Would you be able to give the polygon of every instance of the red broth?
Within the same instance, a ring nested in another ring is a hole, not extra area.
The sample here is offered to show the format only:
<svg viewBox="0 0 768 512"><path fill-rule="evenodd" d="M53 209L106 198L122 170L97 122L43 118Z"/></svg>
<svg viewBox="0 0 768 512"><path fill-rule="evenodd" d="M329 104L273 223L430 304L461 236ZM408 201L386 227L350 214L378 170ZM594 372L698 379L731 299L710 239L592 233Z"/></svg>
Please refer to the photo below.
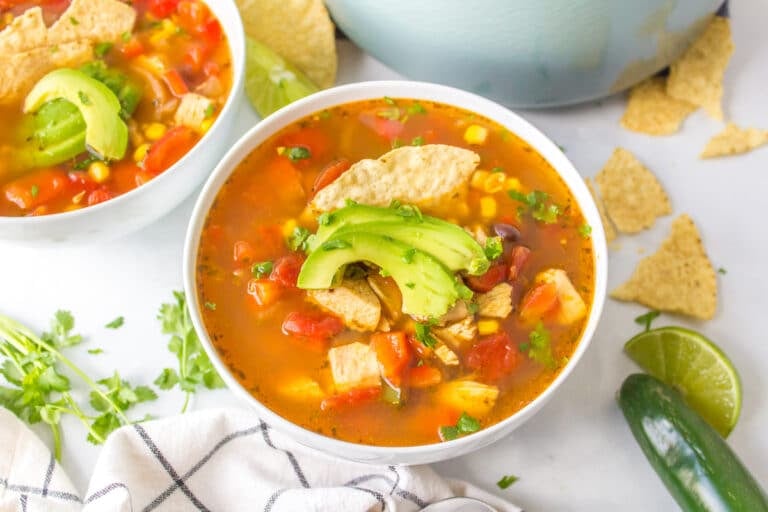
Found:
<svg viewBox="0 0 768 512"><path fill-rule="evenodd" d="M83 65L105 65L108 70L126 78L141 90L141 101L126 120L129 131L128 149L120 161L98 162L86 151L60 164L40 166L22 162L18 156L23 137L21 126L29 117L22 114L22 100L0 105L0 118L4 121L0 127L0 216L19 216L42 215L70 211L100 203L127 192L149 181L167 169L194 146L215 121L229 94L232 84L232 60L226 38L216 17L202 0L135 0L130 3L137 15L133 32L123 34L120 40L94 46L94 59ZM66 11L70 0L41 0L33 2L0 1L0 31L29 8L40 6L49 26ZM176 119L176 113L186 93L196 93L207 105L204 120L185 122Z"/></svg>
<svg viewBox="0 0 768 512"><path fill-rule="evenodd" d="M384 99L347 104L308 116L272 136L245 158L220 190L204 225L197 260L197 285L204 323L215 347L236 379L267 407L300 426L334 438L371 445L403 446L433 443L463 432L450 431L463 413L485 428L506 418L534 400L553 381L573 353L584 330L594 290L594 261L589 229L569 189L543 157L522 140L494 122L458 108L432 102ZM292 286L304 255L290 249L286 241L297 225L313 232L318 225L304 210L323 169L332 169L322 181L325 185L352 163L364 158L377 158L398 145L447 144L471 149L481 156L480 168L504 187L487 192L476 173L466 201L447 203L425 212L475 230L479 228L492 235L493 224L506 223L519 230L519 237L504 244L504 254L494 264L503 268L498 277L481 276L490 283L465 281L476 288L502 281L511 283L514 311L504 319L473 318L483 333L454 349L459 365L445 365L415 337L415 322L405 315L393 323L391 332L405 335L408 353L399 369L407 394L403 404L393 406L382 386L364 386L348 391L337 390L329 363L329 350L356 341L364 343L399 342L379 333L351 331L332 315L307 300L307 292ZM563 326L548 309L534 320L520 318L537 287L536 275L549 268L563 269L586 306L579 319ZM559 210L553 223L535 220L525 204L507 195L510 188L528 193L535 190L548 193L547 204L556 204ZM467 378L498 390L498 398L490 404L457 401L451 387ZM487 138L483 144L469 145L463 137L471 124L487 129ZM330 339L320 341L293 335L303 329L301 321L326 332ZM297 146L308 149L309 158L291 161L286 149ZM260 276L260 262L272 262L272 271ZM496 205L495 212L488 211L489 201Z"/></svg>

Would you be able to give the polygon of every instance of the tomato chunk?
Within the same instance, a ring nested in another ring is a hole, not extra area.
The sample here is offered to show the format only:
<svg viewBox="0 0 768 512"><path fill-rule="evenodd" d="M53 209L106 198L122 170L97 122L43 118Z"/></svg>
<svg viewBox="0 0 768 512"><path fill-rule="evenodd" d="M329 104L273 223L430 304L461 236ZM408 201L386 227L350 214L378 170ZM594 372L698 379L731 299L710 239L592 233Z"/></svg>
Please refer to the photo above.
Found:
<svg viewBox="0 0 768 512"><path fill-rule="evenodd" d="M536 285L526 293L521 302L520 311L520 316L523 320L528 321L540 319L555 308L559 302L556 285L552 282L547 282Z"/></svg>
<svg viewBox="0 0 768 512"><path fill-rule="evenodd" d="M513 248L508 258L509 264L509 270L508 277L509 281L515 281L519 276L522 269L529 259L531 254L531 250L525 246L519 245Z"/></svg>
<svg viewBox="0 0 768 512"><path fill-rule="evenodd" d="M276 303L282 292L282 287L277 283L268 279L250 279L247 285L247 293L251 296L258 306L267 306Z"/></svg>
<svg viewBox="0 0 768 512"><path fill-rule="evenodd" d="M411 368L408 373L408 384L413 388L426 388L437 384L442 381L442 375L439 369L431 366L424 365Z"/></svg>
<svg viewBox="0 0 768 512"><path fill-rule="evenodd" d="M189 88L180 73L175 68L167 71L163 74L163 78L166 84L175 97L180 97L189 92Z"/></svg>
<svg viewBox="0 0 768 512"><path fill-rule="evenodd" d="M147 9L152 15L158 18L165 18L171 15L175 11L180 0L147 0Z"/></svg>
<svg viewBox="0 0 768 512"><path fill-rule="evenodd" d="M467 286L474 291L483 293L487 292L506 279L507 273L507 266L501 263L500 263L489 266L490 267L486 273L480 276L467 276L465 279Z"/></svg>
<svg viewBox="0 0 768 512"><path fill-rule="evenodd" d="M369 387L367 388L359 388L350 390L344 393L325 398L321 401L320 408L323 411L333 411L370 402L380 396L381 391L379 387Z"/></svg>
<svg viewBox="0 0 768 512"><path fill-rule="evenodd" d="M273 269L270 275L269 279L289 288L295 288L299 273L304 260L303 257L295 253L291 253L278 259L274 264Z"/></svg>
<svg viewBox="0 0 768 512"><path fill-rule="evenodd" d="M7 184L3 188L4 195L7 200L16 204L19 208L27 210L33 209L58 197L66 191L69 181L67 175L63 170L55 169L44 169L17 179Z"/></svg>
<svg viewBox="0 0 768 512"><path fill-rule="evenodd" d="M402 331L394 331L390 332L379 332L372 334L370 344L382 369L382 373L389 383L396 387L401 387L403 372L410 362L412 353L410 346L406 338L406 333Z"/></svg>
<svg viewBox="0 0 768 512"><path fill-rule="evenodd" d="M520 351L512 342L507 333L502 332L481 339L467 352L465 363L468 367L479 372L482 380L486 382L495 382L512 372L522 360Z"/></svg>
<svg viewBox="0 0 768 512"><path fill-rule="evenodd" d="M319 340L329 339L339 333L344 329L344 325L340 319L331 315L320 313L291 312L286 317L282 325L282 329L285 334Z"/></svg>
<svg viewBox="0 0 768 512"><path fill-rule="evenodd" d="M183 126L178 126L169 130L156 142L151 146L144 160L144 166L145 170L151 173L159 173L167 169L179 160L193 147L197 140L197 136L190 128Z"/></svg>
<svg viewBox="0 0 768 512"><path fill-rule="evenodd" d="M315 194L333 182L351 167L352 163L349 159L344 158L340 158L329 163L323 168L313 184L312 193Z"/></svg>

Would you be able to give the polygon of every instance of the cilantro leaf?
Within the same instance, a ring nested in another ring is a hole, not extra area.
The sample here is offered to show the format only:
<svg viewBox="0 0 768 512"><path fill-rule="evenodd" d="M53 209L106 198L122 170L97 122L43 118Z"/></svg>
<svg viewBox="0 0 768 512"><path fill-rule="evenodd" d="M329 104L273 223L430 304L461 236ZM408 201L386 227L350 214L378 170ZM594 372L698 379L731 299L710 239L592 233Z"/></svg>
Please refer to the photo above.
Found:
<svg viewBox="0 0 768 512"><path fill-rule="evenodd" d="M45 341L58 348L63 348L73 346L82 342L82 335L71 334L75 324L74 318L70 312L65 310L57 310L50 324L50 332L44 332L41 337Z"/></svg>
<svg viewBox="0 0 768 512"><path fill-rule="evenodd" d="M591 226L585 223L578 227L578 232L581 237L585 239L589 238L591 236L592 230Z"/></svg>
<svg viewBox="0 0 768 512"><path fill-rule="evenodd" d="M463 411L455 425L441 426L439 429L440 436L443 441L447 441L455 439L461 436L479 431L481 429L481 425L480 421L464 412Z"/></svg>
<svg viewBox="0 0 768 512"><path fill-rule="evenodd" d="M288 245L292 251L307 251L307 241L310 234L309 230L301 226L296 226L293 230L288 240Z"/></svg>
<svg viewBox="0 0 768 512"><path fill-rule="evenodd" d="M644 331L649 331L652 323L661 313L659 310L651 310L646 313L639 316L634 319L635 323L644 327Z"/></svg>
<svg viewBox="0 0 768 512"><path fill-rule="evenodd" d="M491 261L496 259L502 255L503 251L503 245L501 237L496 236L487 238L484 250L486 257Z"/></svg>
<svg viewBox="0 0 768 512"><path fill-rule="evenodd" d="M529 213L536 220L549 224L555 223L561 214L561 208L551 201L548 193L538 190L534 190L527 194L521 192L515 189L507 191L510 198L528 206L517 213L522 214Z"/></svg>
<svg viewBox="0 0 768 512"><path fill-rule="evenodd" d="M430 331L430 324L417 322L415 325L415 336L418 341L428 348L432 348L436 346L437 341L432 335Z"/></svg>
<svg viewBox="0 0 768 512"><path fill-rule="evenodd" d="M106 328L113 329L117 329L121 327L124 323L124 318L123 316L119 316L105 325Z"/></svg>
<svg viewBox="0 0 768 512"><path fill-rule="evenodd" d="M165 368L159 376L155 379L154 384L162 390L167 390L173 388L179 381L178 375L174 369L169 368Z"/></svg>
<svg viewBox="0 0 768 512"><path fill-rule="evenodd" d="M271 274L273 267L273 263L270 261L263 261L265 262L255 263L251 266L251 272L253 276L257 279L262 278Z"/></svg>
<svg viewBox="0 0 768 512"><path fill-rule="evenodd" d="M512 475L505 475L497 482L497 486L502 489L506 489L519 480L519 477Z"/></svg>
<svg viewBox="0 0 768 512"><path fill-rule="evenodd" d="M529 333L529 343L528 354L531 359L545 366L550 369L555 369L557 366L552 352L550 334L540 320L532 332Z"/></svg>
<svg viewBox="0 0 768 512"><path fill-rule="evenodd" d="M311 158L311 154L310 150L306 147L302 146L292 146L287 148L285 152L286 156L292 161L296 161Z"/></svg>

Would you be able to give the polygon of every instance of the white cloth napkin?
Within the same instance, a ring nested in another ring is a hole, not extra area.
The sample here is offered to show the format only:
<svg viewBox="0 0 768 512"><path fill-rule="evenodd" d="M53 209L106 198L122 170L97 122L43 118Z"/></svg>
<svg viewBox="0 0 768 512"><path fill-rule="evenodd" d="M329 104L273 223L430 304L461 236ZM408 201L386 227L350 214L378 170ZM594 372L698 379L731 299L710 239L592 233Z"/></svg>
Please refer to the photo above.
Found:
<svg viewBox="0 0 768 512"><path fill-rule="evenodd" d="M0 511L110 511L188 510L281 512L312 511L345 512L368 511L416 511L437 500L455 495L481 498L502 512L520 512L518 508L465 482L444 479L427 466L376 466L335 459L293 442L247 411L235 409L208 410L121 428L110 436L102 449L86 494L81 496L43 443L9 411L0 408Z"/></svg>

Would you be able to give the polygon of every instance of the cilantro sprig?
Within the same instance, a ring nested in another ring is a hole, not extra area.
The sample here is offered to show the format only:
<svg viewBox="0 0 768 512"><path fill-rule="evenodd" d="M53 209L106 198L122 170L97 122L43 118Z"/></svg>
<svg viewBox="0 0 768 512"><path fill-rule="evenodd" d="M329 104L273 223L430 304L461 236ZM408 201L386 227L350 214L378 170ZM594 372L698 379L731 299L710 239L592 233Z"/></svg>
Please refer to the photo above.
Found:
<svg viewBox="0 0 768 512"><path fill-rule="evenodd" d="M658 310L651 310L646 313L641 315L640 315L634 319L635 323L644 327L644 331L650 331L652 322L662 313Z"/></svg>
<svg viewBox="0 0 768 512"><path fill-rule="evenodd" d="M481 428L480 421L464 412L463 411L456 424L451 426L441 426L439 431L442 440L447 441L455 439L460 436L476 432Z"/></svg>
<svg viewBox="0 0 768 512"><path fill-rule="evenodd" d="M548 368L553 369L557 367L551 347L551 337L549 332L540 320L536 325L534 330L529 333L529 343L520 347L522 351L527 351L530 358Z"/></svg>
<svg viewBox="0 0 768 512"><path fill-rule="evenodd" d="M216 371L203 348L191 322L184 293L179 291L173 291L175 302L161 304L157 319L160 320L162 333L171 336L167 348L178 358L178 370L166 367L153 383L163 390L168 390L178 386L185 394L185 399L181 410L182 414L187 409L190 397L201 385L209 389L223 388L224 382Z"/></svg>
<svg viewBox="0 0 768 512"><path fill-rule="evenodd" d="M508 194L512 199L524 204L528 208L522 207L518 209L518 215L521 216L528 212L535 219L548 224L556 223L561 213L561 208L556 204L550 200L550 195L537 189L525 194L517 190L509 190Z"/></svg>

